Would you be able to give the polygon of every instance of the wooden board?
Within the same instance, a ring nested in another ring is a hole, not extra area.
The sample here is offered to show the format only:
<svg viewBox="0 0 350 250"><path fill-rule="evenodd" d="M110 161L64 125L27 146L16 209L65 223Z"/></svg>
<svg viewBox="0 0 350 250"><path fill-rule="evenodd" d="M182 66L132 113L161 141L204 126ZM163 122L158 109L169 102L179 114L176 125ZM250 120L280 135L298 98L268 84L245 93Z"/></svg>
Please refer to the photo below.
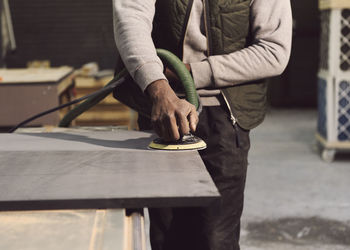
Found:
<svg viewBox="0 0 350 250"><path fill-rule="evenodd" d="M136 128L135 117L133 113L129 108L118 101L111 94L95 106L84 113L75 119L75 124L81 126L95 126L122 125L126 125L131 128ZM113 75L100 78L89 77L79 76L75 77L75 88L77 93L76 98L79 98L88 94L90 94L100 89L113 79Z"/></svg>
<svg viewBox="0 0 350 250"><path fill-rule="evenodd" d="M52 68L35 68L13 69L0 69L0 86L3 84L15 84L36 83L48 83L52 82L52 83L60 81L68 75L72 73L73 68L65 66L66 67Z"/></svg>
<svg viewBox="0 0 350 250"><path fill-rule="evenodd" d="M4 212L0 213L0 249L9 250L60 250L64 249L85 250L127 250L123 247L128 243L124 241L124 234L128 235L127 231L133 232L131 227L127 225L123 209L113 209L111 210L70 210L11 212Z"/></svg>
<svg viewBox="0 0 350 250"><path fill-rule="evenodd" d="M197 206L206 205L214 199L218 197L218 193L197 151L177 152L170 152L151 150L146 148L153 137L151 133L119 130L114 132L74 132L19 134L0 134L0 209L5 210L32 209L67 209L90 208L151 207L186 206Z"/></svg>
<svg viewBox="0 0 350 250"><path fill-rule="evenodd" d="M110 81L113 79L113 75L109 75L111 76L107 76L100 78L91 77L77 76L75 79L76 83L76 87L79 89L82 88L96 88L96 87L100 88L104 86Z"/></svg>
<svg viewBox="0 0 350 250"><path fill-rule="evenodd" d="M316 140L322 144L322 146L323 146L328 149L333 149L346 150L350 150L350 141L346 141L340 142L342 141L337 141L331 142L333 141L327 141L323 136L318 133L316 133L315 136Z"/></svg>
<svg viewBox="0 0 350 250"><path fill-rule="evenodd" d="M319 8L320 10L331 9L339 9L350 8L350 1L348 0L319 0Z"/></svg>

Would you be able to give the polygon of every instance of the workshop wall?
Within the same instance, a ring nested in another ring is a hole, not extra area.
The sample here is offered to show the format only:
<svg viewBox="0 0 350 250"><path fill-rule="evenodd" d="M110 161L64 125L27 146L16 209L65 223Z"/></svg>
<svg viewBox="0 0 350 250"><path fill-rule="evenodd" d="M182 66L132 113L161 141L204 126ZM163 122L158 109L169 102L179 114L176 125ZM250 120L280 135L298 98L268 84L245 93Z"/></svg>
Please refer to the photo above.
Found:
<svg viewBox="0 0 350 250"><path fill-rule="evenodd" d="M7 61L8 67L22 67L26 66L27 61L36 60L50 60L52 66L69 65L77 68L86 63L92 61L97 61L102 68L114 68L115 62L114 56L115 48L113 34L112 11L112 1L78 0L11 0L10 5L17 44L17 51L9 56Z"/></svg>
<svg viewBox="0 0 350 250"><path fill-rule="evenodd" d="M316 107L317 103L317 75L319 62L320 30L320 13L318 9L318 0L291 0L294 23L294 30L292 52L289 64L285 72L280 76L270 80L269 99L270 104L274 107Z"/></svg>
<svg viewBox="0 0 350 250"><path fill-rule="evenodd" d="M25 67L28 60L50 60L52 66L69 65L77 68L86 62L97 61L102 68L114 68L115 61L114 57L115 47L113 35L112 10L112 1L76 0L29 0L10 0L14 29L18 47L16 52L8 57L7 63L8 67ZM317 99L317 75L319 52L319 42L320 24L318 6L318 0L291 0L295 25L292 53L290 63L283 75L270 80L269 101L272 107L316 107Z"/></svg>

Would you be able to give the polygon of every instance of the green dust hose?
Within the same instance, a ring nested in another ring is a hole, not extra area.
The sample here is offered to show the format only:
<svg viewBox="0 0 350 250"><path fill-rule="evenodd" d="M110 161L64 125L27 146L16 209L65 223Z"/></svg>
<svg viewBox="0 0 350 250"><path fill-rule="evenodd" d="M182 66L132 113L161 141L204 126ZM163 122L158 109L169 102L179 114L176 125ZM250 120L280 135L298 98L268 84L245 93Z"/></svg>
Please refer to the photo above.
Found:
<svg viewBox="0 0 350 250"><path fill-rule="evenodd" d="M197 93L196 92L196 88L192 76L183 63L177 56L170 52L166 50L162 49L157 49L157 54L163 61L178 77L183 85L185 92L186 96L186 100L195 106L198 111L199 106L199 102ZM91 108L97 104L110 94L114 89L110 87L118 80L127 77L128 73L126 69L124 69L118 73L116 77L106 85L104 87L97 95L93 95L67 113L59 123L59 127L68 127L71 122L72 121L81 114Z"/></svg>
<svg viewBox="0 0 350 250"><path fill-rule="evenodd" d="M157 49L157 54L178 77L183 85L185 92L186 96L186 100L192 104L198 109L199 105L199 103L195 85L192 77L190 73L187 69L183 62L175 55L172 53L166 50L162 49Z"/></svg>

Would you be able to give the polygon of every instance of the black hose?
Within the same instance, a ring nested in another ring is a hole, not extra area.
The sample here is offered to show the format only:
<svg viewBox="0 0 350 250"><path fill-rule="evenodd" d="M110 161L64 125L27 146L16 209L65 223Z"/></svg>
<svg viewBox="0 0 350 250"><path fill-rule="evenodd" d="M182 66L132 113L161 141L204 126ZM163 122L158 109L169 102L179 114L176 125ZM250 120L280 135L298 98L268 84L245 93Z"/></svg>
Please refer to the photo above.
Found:
<svg viewBox="0 0 350 250"><path fill-rule="evenodd" d="M29 123L34 120L35 120L43 116L56 111L72 105L80 102L85 100L89 98L93 100L95 100L96 97L99 98L102 96L105 96L105 93L108 92L107 96L113 89L124 81L125 81L125 76L117 81L111 82L108 84L103 88L97 91L77 99L73 100L69 102L50 109L35 115L23 121L9 130L8 133L12 133L19 128Z"/></svg>
<svg viewBox="0 0 350 250"><path fill-rule="evenodd" d="M110 94L116 86L125 81L128 76L128 72L124 69L112 80L99 91L101 92L97 94L87 98L84 102L78 105L67 113L62 119L59 124L58 126L61 127L68 127L73 120L81 114L96 105Z"/></svg>

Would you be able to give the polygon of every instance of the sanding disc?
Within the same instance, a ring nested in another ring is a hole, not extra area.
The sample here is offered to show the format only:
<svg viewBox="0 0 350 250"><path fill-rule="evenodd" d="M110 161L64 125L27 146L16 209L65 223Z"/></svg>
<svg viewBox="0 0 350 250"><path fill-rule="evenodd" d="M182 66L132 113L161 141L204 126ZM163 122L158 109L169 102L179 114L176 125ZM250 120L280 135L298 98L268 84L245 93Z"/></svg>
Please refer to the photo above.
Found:
<svg viewBox="0 0 350 250"><path fill-rule="evenodd" d="M166 142L160 138L158 138L154 140L149 144L149 148L161 150L201 150L206 148L206 143L201 139L200 138L190 134L184 136L179 140L175 142Z"/></svg>

